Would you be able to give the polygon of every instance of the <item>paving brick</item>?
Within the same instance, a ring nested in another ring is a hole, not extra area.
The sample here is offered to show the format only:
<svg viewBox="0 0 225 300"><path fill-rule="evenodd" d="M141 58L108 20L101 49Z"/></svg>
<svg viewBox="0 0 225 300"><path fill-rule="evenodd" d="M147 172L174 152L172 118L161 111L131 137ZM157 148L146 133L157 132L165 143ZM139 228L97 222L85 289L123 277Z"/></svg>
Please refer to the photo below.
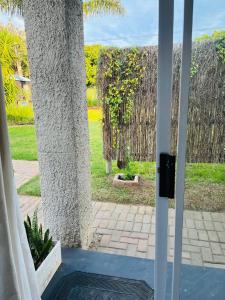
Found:
<svg viewBox="0 0 225 300"><path fill-rule="evenodd" d="M135 222L137 222L138 223L143 221L143 214L136 214L135 218Z"/></svg>
<svg viewBox="0 0 225 300"><path fill-rule="evenodd" d="M208 241L208 236L206 231L202 230L198 230L198 234L199 240Z"/></svg>
<svg viewBox="0 0 225 300"><path fill-rule="evenodd" d="M118 221L126 221L127 219L127 217L128 213L126 212L124 213L120 213L119 218L118 216Z"/></svg>
<svg viewBox="0 0 225 300"><path fill-rule="evenodd" d="M195 228L194 220L192 219L186 219L186 224L187 228Z"/></svg>
<svg viewBox="0 0 225 300"><path fill-rule="evenodd" d="M143 217L143 223L147 224L151 222L151 216L150 215L146 215L146 213Z"/></svg>
<svg viewBox="0 0 225 300"><path fill-rule="evenodd" d="M174 226L175 226L175 219L170 217L168 220L168 224Z"/></svg>
<svg viewBox="0 0 225 300"><path fill-rule="evenodd" d="M126 250L127 248L127 243L117 242L112 241L110 242L108 247L118 249L122 249Z"/></svg>
<svg viewBox="0 0 225 300"><path fill-rule="evenodd" d="M136 244L137 245L139 240L131 237L121 237L120 240L120 242L131 244Z"/></svg>
<svg viewBox="0 0 225 300"><path fill-rule="evenodd" d="M182 259L182 264L191 264L191 260L189 259Z"/></svg>
<svg viewBox="0 0 225 300"><path fill-rule="evenodd" d="M225 264L225 256L223 255L213 255L214 263L217 263L220 264L218 263Z"/></svg>
<svg viewBox="0 0 225 300"><path fill-rule="evenodd" d="M190 259L191 257L189 252L182 252L182 259Z"/></svg>
<svg viewBox="0 0 225 300"><path fill-rule="evenodd" d="M137 245L133 244L128 244L127 249L126 255L131 256L135 256L136 254L137 249Z"/></svg>
<svg viewBox="0 0 225 300"><path fill-rule="evenodd" d="M143 223L134 223L133 230L133 231L137 232L141 232L142 224Z"/></svg>
<svg viewBox="0 0 225 300"><path fill-rule="evenodd" d="M216 231L208 231L209 240L214 242L218 242L219 240L218 236Z"/></svg>
<svg viewBox="0 0 225 300"><path fill-rule="evenodd" d="M202 258L204 262L212 262L213 260L211 249L209 248L202 247L201 250L202 254Z"/></svg>
<svg viewBox="0 0 225 300"><path fill-rule="evenodd" d="M144 233L150 233L151 224L143 224L142 227L141 232Z"/></svg>
<svg viewBox="0 0 225 300"><path fill-rule="evenodd" d="M220 222L215 222L213 223L216 231L219 231L224 232L223 224Z"/></svg>
<svg viewBox="0 0 225 300"><path fill-rule="evenodd" d="M174 236L175 234L175 227L173 226L169 226L169 236Z"/></svg>
<svg viewBox="0 0 225 300"><path fill-rule="evenodd" d="M117 221L117 223L115 229L122 230L124 229L125 223L124 221Z"/></svg>
<svg viewBox="0 0 225 300"><path fill-rule="evenodd" d="M114 220L109 220L109 222L107 226L108 229L115 229L116 227L116 222L118 221Z"/></svg>
<svg viewBox="0 0 225 300"><path fill-rule="evenodd" d="M199 220L195 220L195 225L196 229L200 229L204 230L205 229L204 226L204 222Z"/></svg>
<svg viewBox="0 0 225 300"><path fill-rule="evenodd" d="M121 231L115 231L117 230L113 231L112 235L111 236L111 240L117 242L119 242L121 237Z"/></svg>
<svg viewBox="0 0 225 300"><path fill-rule="evenodd" d="M108 247L109 243L111 240L111 235L103 235L100 241L100 246L107 247Z"/></svg>
<svg viewBox="0 0 225 300"><path fill-rule="evenodd" d="M138 244L137 250L140 252L146 252L147 250L147 244L148 244L147 240L140 240L139 239Z"/></svg>
<svg viewBox="0 0 225 300"><path fill-rule="evenodd" d="M131 233L130 231L121 231L121 237L130 237Z"/></svg>
<svg viewBox="0 0 225 300"><path fill-rule="evenodd" d="M197 211L193 211L193 216L195 220L202 220L203 218L202 213Z"/></svg>
<svg viewBox="0 0 225 300"><path fill-rule="evenodd" d="M187 228L183 228L182 233L183 238L187 238Z"/></svg>
<svg viewBox="0 0 225 300"><path fill-rule="evenodd" d="M98 227L103 228L107 228L109 220L105 219L101 219L99 223Z"/></svg>
<svg viewBox="0 0 225 300"><path fill-rule="evenodd" d="M219 243L211 242L210 244L212 253L215 254L219 255L222 254L222 251Z"/></svg>
<svg viewBox="0 0 225 300"><path fill-rule="evenodd" d="M155 247L149 246L148 245L147 254L147 258L150 259L154 259L155 257Z"/></svg>
<svg viewBox="0 0 225 300"><path fill-rule="evenodd" d="M198 238L197 230L195 229L188 229L188 238L197 240Z"/></svg>
<svg viewBox="0 0 225 300"><path fill-rule="evenodd" d="M132 213L128 213L127 216L127 221L134 221L135 216L136 215Z"/></svg>
<svg viewBox="0 0 225 300"><path fill-rule="evenodd" d="M169 237L168 240L168 248L173 249L174 247L174 237Z"/></svg>
<svg viewBox="0 0 225 300"><path fill-rule="evenodd" d="M221 213L211 213L212 219L214 221L219 222L223 222L223 218Z"/></svg>
<svg viewBox="0 0 225 300"><path fill-rule="evenodd" d="M225 233L223 232L217 232L217 233L219 237L220 242L225 243Z"/></svg>
<svg viewBox="0 0 225 300"><path fill-rule="evenodd" d="M141 258L146 258L146 253L137 251L136 253L136 257Z"/></svg>
<svg viewBox="0 0 225 300"><path fill-rule="evenodd" d="M114 250L116 249L104 247L99 247L98 246L97 251L100 252L111 254L115 254L115 251Z"/></svg>
<svg viewBox="0 0 225 300"><path fill-rule="evenodd" d="M200 247L210 247L210 245L208 241L193 240L189 240L189 244L192 245Z"/></svg>
<svg viewBox="0 0 225 300"><path fill-rule="evenodd" d="M208 221L204 221L205 229L208 230L214 230L215 229L213 225L213 223L214 222L210 221L206 220Z"/></svg>
<svg viewBox="0 0 225 300"><path fill-rule="evenodd" d="M202 266L203 264L202 257L200 253L195 253L193 252L189 255L191 255L191 262L193 265Z"/></svg>
<svg viewBox="0 0 225 300"><path fill-rule="evenodd" d="M202 212L203 219L209 221L211 221L212 220L211 215L211 213L209 212Z"/></svg>
<svg viewBox="0 0 225 300"><path fill-rule="evenodd" d="M130 207L130 208L129 212L132 213L136 214L138 210L138 207L133 205Z"/></svg>
<svg viewBox="0 0 225 300"><path fill-rule="evenodd" d="M200 253L200 247L189 245L183 245L183 251L186 252L191 252Z"/></svg>
<svg viewBox="0 0 225 300"><path fill-rule="evenodd" d="M132 231L134 223L132 222L126 222L124 228L124 230L128 231Z"/></svg>
<svg viewBox="0 0 225 300"><path fill-rule="evenodd" d="M151 215L153 210L154 209L150 206L146 206L145 210L146 214L147 214Z"/></svg>
<svg viewBox="0 0 225 300"><path fill-rule="evenodd" d="M204 267L216 268L216 269L221 268L219 269L224 269L225 267L224 265L217 264L215 263L216 264L210 263L204 263L204 265L203 263Z"/></svg>
<svg viewBox="0 0 225 300"><path fill-rule="evenodd" d="M149 236L147 233L135 232L131 232L130 235L130 237L141 239L148 239L148 235Z"/></svg>
<svg viewBox="0 0 225 300"><path fill-rule="evenodd" d="M124 249L113 249L113 254L126 256L126 250Z"/></svg>
<svg viewBox="0 0 225 300"><path fill-rule="evenodd" d="M151 231L150 229L151 234L155 234L155 224L151 224Z"/></svg>
<svg viewBox="0 0 225 300"><path fill-rule="evenodd" d="M106 228L97 228L96 231L97 234L112 234L113 232L114 231Z"/></svg>
<svg viewBox="0 0 225 300"><path fill-rule="evenodd" d="M150 246L155 246L155 235L150 234L149 236L148 243Z"/></svg>
<svg viewBox="0 0 225 300"><path fill-rule="evenodd" d="M138 213L144 215L146 211L146 207L144 206L139 206L138 211Z"/></svg>
<svg viewBox="0 0 225 300"><path fill-rule="evenodd" d="M155 224L155 219L156 221L155 215L152 215L151 222L153 224Z"/></svg>

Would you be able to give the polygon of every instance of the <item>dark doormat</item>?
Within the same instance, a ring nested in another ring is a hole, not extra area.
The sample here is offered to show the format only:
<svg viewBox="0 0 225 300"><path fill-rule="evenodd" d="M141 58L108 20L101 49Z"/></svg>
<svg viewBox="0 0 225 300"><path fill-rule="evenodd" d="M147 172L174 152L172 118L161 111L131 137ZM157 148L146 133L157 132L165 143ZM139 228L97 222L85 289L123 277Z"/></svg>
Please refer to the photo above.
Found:
<svg viewBox="0 0 225 300"><path fill-rule="evenodd" d="M154 299L153 295L154 293L152 289L143 281L133 280L101 275L94 274L81 272L75 272L70 274L63 277L57 284L54 289L54 290L48 298L48 300L115 300L150 300Z"/></svg>

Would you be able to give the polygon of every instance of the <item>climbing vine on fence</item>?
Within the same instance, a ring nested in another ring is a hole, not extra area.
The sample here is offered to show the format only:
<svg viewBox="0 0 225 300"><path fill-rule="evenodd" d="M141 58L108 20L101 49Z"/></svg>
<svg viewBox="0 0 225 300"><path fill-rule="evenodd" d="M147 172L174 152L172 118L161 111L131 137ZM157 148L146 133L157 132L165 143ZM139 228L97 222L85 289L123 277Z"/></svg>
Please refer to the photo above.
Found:
<svg viewBox="0 0 225 300"><path fill-rule="evenodd" d="M146 67L143 64L143 60L147 53L142 50L138 48L133 48L121 50L122 49L113 48L111 49L106 49L102 54L104 58L105 63L103 73L103 80L105 80L109 83L106 88L103 101L109 106L109 109L111 124L115 130L119 130L120 124L128 124L133 108L134 98L141 81L144 77Z"/></svg>

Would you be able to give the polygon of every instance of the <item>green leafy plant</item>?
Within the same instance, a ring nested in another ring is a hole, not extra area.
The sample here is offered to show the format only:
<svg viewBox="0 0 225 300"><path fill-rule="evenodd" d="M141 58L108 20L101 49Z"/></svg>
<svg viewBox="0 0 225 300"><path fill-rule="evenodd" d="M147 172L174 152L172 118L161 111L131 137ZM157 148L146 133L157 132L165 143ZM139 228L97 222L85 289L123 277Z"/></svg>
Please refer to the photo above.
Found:
<svg viewBox="0 0 225 300"><path fill-rule="evenodd" d="M27 214L27 218L24 222L24 224L28 241L33 260L35 268L36 269L38 268L50 252L54 246L54 244L52 240L52 237L49 237L49 229L47 229L44 233L41 223L39 226L38 222L37 211L36 209L31 220L29 216Z"/></svg>
<svg viewBox="0 0 225 300"><path fill-rule="evenodd" d="M120 179L123 180L127 180L129 181L134 180L135 176L132 172L130 165L131 160L132 162L132 157L130 152L130 148L129 145L126 149L126 157L125 161L126 167L124 170L124 174L120 176Z"/></svg>
<svg viewBox="0 0 225 300"><path fill-rule="evenodd" d="M105 101L109 106L111 123L114 128L115 129L119 130L120 126L129 122L132 113L133 107L133 103L136 93L141 81L144 76L145 70L145 66L143 66L142 62L147 53L142 51L138 48L126 49L110 48L112 49L102 49L102 54L105 58L106 63L103 76L110 82L106 89L103 101Z"/></svg>

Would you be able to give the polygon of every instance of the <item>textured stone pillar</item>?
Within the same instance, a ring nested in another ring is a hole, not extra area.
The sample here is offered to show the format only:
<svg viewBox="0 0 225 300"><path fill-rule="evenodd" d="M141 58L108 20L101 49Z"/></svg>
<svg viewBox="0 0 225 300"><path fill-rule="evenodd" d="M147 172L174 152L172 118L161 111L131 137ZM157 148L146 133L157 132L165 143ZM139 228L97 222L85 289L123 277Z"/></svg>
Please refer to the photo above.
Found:
<svg viewBox="0 0 225 300"><path fill-rule="evenodd" d="M88 131L87 110L85 98L85 71L83 47L83 25L82 2L78 0L24 0L25 27L27 36L28 52L31 72L32 88L32 96L35 114L35 121L38 144L38 151L41 176L41 188L44 223L45 227L49 228L54 239L60 239L63 245L74 246L84 246L87 241L89 223L91 222L91 200Z"/></svg>

